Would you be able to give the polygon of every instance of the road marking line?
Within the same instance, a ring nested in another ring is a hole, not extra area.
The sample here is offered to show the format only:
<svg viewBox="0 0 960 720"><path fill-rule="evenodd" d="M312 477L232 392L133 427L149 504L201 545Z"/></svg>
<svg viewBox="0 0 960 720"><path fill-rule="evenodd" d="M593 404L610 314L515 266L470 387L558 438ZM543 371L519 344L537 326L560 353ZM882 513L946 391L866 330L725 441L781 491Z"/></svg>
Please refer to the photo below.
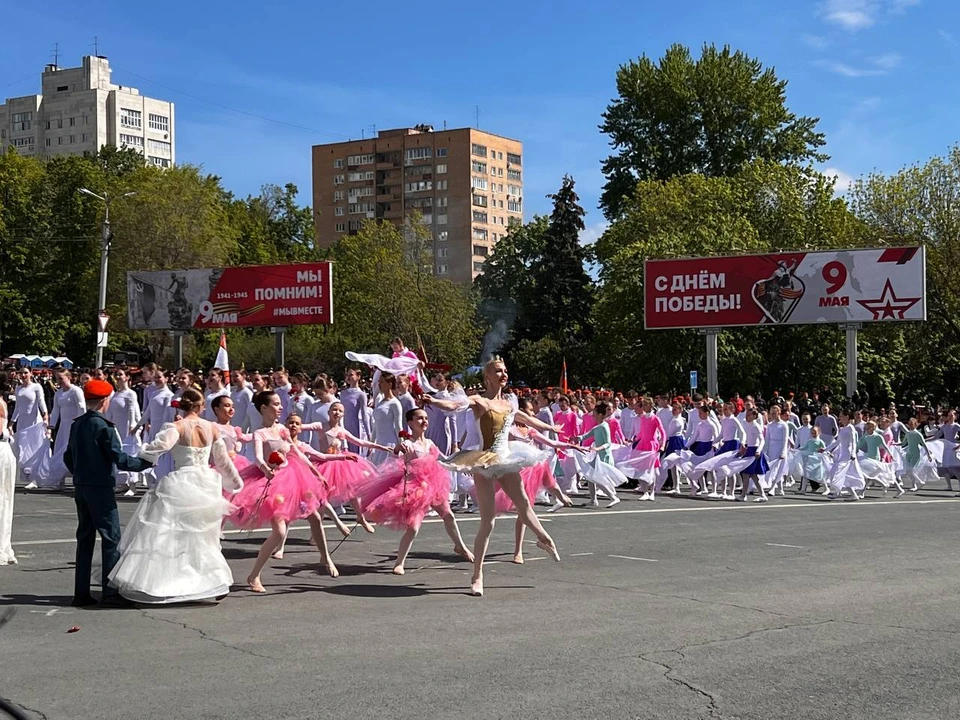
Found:
<svg viewBox="0 0 960 720"><path fill-rule="evenodd" d="M568 556L571 557L575 557L590 556L594 554L595 553L590 552L586 552L584 553L573 553Z"/></svg>
<svg viewBox="0 0 960 720"><path fill-rule="evenodd" d="M803 546L799 546L786 544L770 543L766 543L767 546L780 547L788 548L803 549Z"/></svg>
<svg viewBox="0 0 960 720"><path fill-rule="evenodd" d="M636 557L620 555L609 555L609 557L614 558L630 560L634 561L655 562L659 561L656 559L652 559Z"/></svg>
<svg viewBox="0 0 960 720"><path fill-rule="evenodd" d="M837 507L852 508L903 508L929 504L960 504L960 498L942 498L944 499L914 500L905 503L881 502L851 502L841 503L821 502L750 505L736 504L727 505L711 504L705 506L695 507L601 510L582 512L567 512L555 515L550 519L540 518L541 522L555 520L567 517L589 517L605 515L625 515L720 511L741 511L759 513L790 509L801 509ZM56 539L13 542L12 546L24 546L75 543L75 538ZM226 530L224 535L257 534L270 534L272 528L262 528L253 530ZM457 523L477 521L481 519L477 516L457 516ZM302 530L309 529L308 524L291 526L289 530ZM442 524L442 519L425 520L423 524Z"/></svg>

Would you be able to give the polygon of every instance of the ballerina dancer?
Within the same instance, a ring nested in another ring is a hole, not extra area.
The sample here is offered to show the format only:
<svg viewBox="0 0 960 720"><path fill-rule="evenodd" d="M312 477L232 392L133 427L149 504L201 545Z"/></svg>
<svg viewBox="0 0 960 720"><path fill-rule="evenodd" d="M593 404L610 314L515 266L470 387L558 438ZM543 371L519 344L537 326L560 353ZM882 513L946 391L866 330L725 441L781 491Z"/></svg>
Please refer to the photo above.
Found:
<svg viewBox="0 0 960 720"><path fill-rule="evenodd" d="M35 489L39 487L38 481L43 479L49 469L49 441L47 437L48 417L47 405L41 385L33 381L33 374L29 368L21 367L16 371L21 384L15 390L15 404L11 420L16 429L15 434L19 470L29 481L25 489Z"/></svg>
<svg viewBox="0 0 960 720"><path fill-rule="evenodd" d="M722 473L739 473L742 479L742 490L737 500L741 502L745 501L752 484L758 494L754 501L760 503L767 502L764 486L766 474L769 470L767 456L763 453L764 445L764 428L755 405L749 405L745 411L744 433L745 432L744 446L740 451L741 459L724 467Z"/></svg>
<svg viewBox="0 0 960 720"><path fill-rule="evenodd" d="M937 479L938 474L935 462L924 438L917 428L919 423L915 417L911 417L908 421L905 432L901 433L900 447L904 448L903 457L904 470L903 476L912 480L911 492L917 492L920 486ZM894 412L893 416L895 421L896 416Z"/></svg>
<svg viewBox="0 0 960 720"><path fill-rule="evenodd" d="M454 544L454 552L469 562L474 562L474 556L464 544L455 518L449 506L449 473L438 462L439 452L436 446L425 434L429 426L428 414L422 409L416 408L407 412L406 419L410 432L397 444L395 459L382 464L377 475L365 481L360 488L364 498L363 509L375 523L403 532L392 573L398 575L405 575L405 561L427 513L434 511L441 517L448 535Z"/></svg>
<svg viewBox="0 0 960 720"><path fill-rule="evenodd" d="M660 418L654 411L654 402L650 397L644 396L641 402L641 411L635 423L637 438L633 445L633 457L620 464L621 468L629 466L630 472L624 471L629 476L633 476L638 482L637 492L641 493L640 501L654 501L660 475L661 455L667 443L667 435Z"/></svg>
<svg viewBox="0 0 960 720"><path fill-rule="evenodd" d="M301 450L292 443L289 433L279 422L283 409L279 395L272 391L264 391L255 396L254 403L261 415L263 427L253 433L256 463L245 469L241 475L246 486L232 499L238 510L229 516L229 520L240 529L251 529L269 524L273 530L261 547L247 581L250 590L257 593L266 592L260 577L261 571L285 534L288 523L298 519L306 519L321 555L321 560L331 577L338 578L339 572L328 549L323 527L316 512L326 500L327 492L324 481L317 470L307 459Z"/></svg>
<svg viewBox="0 0 960 720"><path fill-rule="evenodd" d="M788 465L788 455L791 442L789 425L781 419L781 411L779 406L775 404L769 408L769 421L765 428L765 438L764 453L767 457L769 468L767 475L767 481L770 486L770 496L776 496L778 488L781 496L784 496L784 479L787 475Z"/></svg>
<svg viewBox="0 0 960 720"><path fill-rule="evenodd" d="M248 414L252 406L253 391L247 381L245 370L242 368L231 372L231 379L233 383L233 389L231 397L235 411L230 423L235 425L245 432L252 432L248 420Z"/></svg>
<svg viewBox="0 0 960 720"><path fill-rule="evenodd" d="M558 486L552 471L552 459L548 459L534 466L523 468L520 473L527 496L533 504L540 492L544 491L554 498L555 502L547 512L554 512L563 507L572 507L572 501ZM528 444L540 444L555 450L562 449L577 451L585 451L581 446L555 441L539 433L535 430L524 426L514 425L511 429L511 437ZM513 560L514 564L524 564L522 546L525 534L525 526L521 518L517 517L515 527L515 550ZM495 500L498 514L515 511L515 507L501 487L496 492ZM518 409L528 414L532 414L534 409L531 401L527 398L519 398Z"/></svg>
<svg viewBox="0 0 960 720"><path fill-rule="evenodd" d="M834 499L840 497L844 489L848 489L855 500L861 499L861 493L865 488L865 480L856 455L856 449L858 441L856 431L851 422L850 413L841 409L838 419L839 430L834 441L828 446L828 450L833 453L833 464L827 479L827 489L822 493Z"/></svg>
<svg viewBox="0 0 960 720"><path fill-rule="evenodd" d="M864 434L858 443L858 450L864 453L865 457L859 460L866 480L877 482L884 486L884 495L892 484L898 491L897 498L901 497L905 491L896 474L895 467L892 463L892 451L882 433L878 432L876 422L869 419L864 425ZM891 461L885 461L884 457L890 458Z"/></svg>
<svg viewBox="0 0 960 720"><path fill-rule="evenodd" d="M368 399L366 394L359 386L361 378L360 372L356 368L348 367L344 373L344 380L347 386L340 391L340 401L343 405L344 413L342 424L345 430L357 438L370 439L371 431L366 410ZM359 454L360 449L359 445L349 445L349 451Z"/></svg>
<svg viewBox="0 0 960 720"><path fill-rule="evenodd" d="M826 451L826 445L820 437L819 427L813 426L809 430L808 436L805 442L799 446L799 453L801 460L802 470L799 494L805 494L808 483L812 489L815 482L817 490L824 482L827 472L825 461ZM809 419L808 413L803 416Z"/></svg>
<svg viewBox="0 0 960 720"><path fill-rule="evenodd" d="M670 495L678 495L680 491L679 467L677 467L682 458L682 454L685 450L686 419L683 412L683 407L680 402L674 401L670 407L671 417L666 426L666 444L661 454L661 492Z"/></svg>
<svg viewBox="0 0 960 720"><path fill-rule="evenodd" d="M691 484L691 495L698 496L707 494L705 472L697 467L714 455L714 445L720 434L720 425L711 415L712 411L706 403L702 403L698 406L696 423L692 430L688 429L690 457L683 465L684 472Z"/></svg>
<svg viewBox="0 0 960 720"><path fill-rule="evenodd" d="M45 490L63 490L68 472L63 460L67 446L71 427L75 419L83 415L86 410L82 389L73 384L70 370L62 367L57 367L52 371L59 387L54 396L50 418L50 427L56 432L49 474L38 478L38 485Z"/></svg>
<svg viewBox="0 0 960 720"><path fill-rule="evenodd" d="M436 400L426 394L423 400L425 404L434 404L446 410L455 411L464 403L472 409L481 432L483 444L482 449L460 451L443 463L449 470L471 472L474 477L476 494L481 516L474 549L474 572L471 581L471 595L483 596L483 563L496 518L495 491L497 482L515 505L518 515L537 537L537 545L558 562L560 558L555 543L540 523L523 488L520 469L536 464L544 459L543 455L520 443L509 443L510 428L516 420L537 430L560 432L560 428L543 423L521 411L515 411L502 392L509 378L506 366L498 357L485 363L483 374L485 393L469 396L459 403L448 400Z"/></svg>
<svg viewBox="0 0 960 720"><path fill-rule="evenodd" d="M127 600L147 604L161 604L221 600L229 591L234 578L220 548L220 530L223 517L235 508L222 495L223 486L235 494L244 487L216 426L201 417L205 400L199 391L188 387L179 398L182 418L161 428L155 440L140 449L140 457L154 463L162 453L171 452L175 457L175 469L163 477L154 489L142 498L133 517L124 530L120 544L120 560L109 574L110 584Z"/></svg>
<svg viewBox="0 0 960 720"><path fill-rule="evenodd" d="M224 372L221 368L213 367L208 372L205 380L207 390L205 396L205 400L204 419L211 422L216 420L213 408L213 403L216 398L222 396L230 396L230 390L225 384Z"/></svg>
<svg viewBox="0 0 960 720"><path fill-rule="evenodd" d="M217 429L231 459L238 472L250 465L250 461L241 454L244 444L252 442L253 438L252 433L245 433L237 426L233 424L236 410L232 397L224 395L217 395L212 402L214 415L216 420Z"/></svg>

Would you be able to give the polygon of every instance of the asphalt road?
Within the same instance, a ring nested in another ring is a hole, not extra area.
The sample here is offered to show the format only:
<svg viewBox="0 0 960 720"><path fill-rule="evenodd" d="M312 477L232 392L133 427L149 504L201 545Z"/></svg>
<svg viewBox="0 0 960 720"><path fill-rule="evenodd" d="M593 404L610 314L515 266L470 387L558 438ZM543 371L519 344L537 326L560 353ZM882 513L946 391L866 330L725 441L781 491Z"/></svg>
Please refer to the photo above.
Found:
<svg viewBox="0 0 960 720"><path fill-rule="evenodd" d="M482 600L466 595L470 566L457 561L440 524L428 523L415 543L404 578L388 574L399 535L386 530L351 537L335 553L343 575L336 581L316 572L317 556L298 531L285 559L273 562L264 575L267 596L237 590L218 606L80 611L67 606L72 587L73 505L71 497L18 494L13 535L20 565L0 568L0 606L16 606L19 612L0 633L0 694L46 719L308 718L626 718L938 719L960 717L960 613L960 499L936 488L905 498L839 502L792 496L760 506L661 497L653 506L630 497L614 510L573 509L545 517L564 558L556 565L529 543L526 565L512 565L513 518L498 521ZM262 535L230 534L223 547L238 580L245 577ZM464 536L472 543L476 516L460 516Z"/></svg>

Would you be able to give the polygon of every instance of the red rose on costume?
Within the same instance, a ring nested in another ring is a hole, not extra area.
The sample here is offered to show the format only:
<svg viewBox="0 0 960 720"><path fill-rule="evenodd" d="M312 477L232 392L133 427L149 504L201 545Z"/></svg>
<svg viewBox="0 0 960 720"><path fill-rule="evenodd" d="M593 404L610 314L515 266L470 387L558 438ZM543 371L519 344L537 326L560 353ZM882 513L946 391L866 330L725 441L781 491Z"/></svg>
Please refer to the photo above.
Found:
<svg viewBox="0 0 960 720"><path fill-rule="evenodd" d="M403 440L408 440L412 439L412 436L410 432L403 430L401 430L398 434L399 438Z"/></svg>
<svg viewBox="0 0 960 720"><path fill-rule="evenodd" d="M268 458L268 463L273 466L278 467L282 465L286 460L284 454L277 451L273 451Z"/></svg>
<svg viewBox="0 0 960 720"><path fill-rule="evenodd" d="M179 409L180 405L180 403L179 399L172 399L169 406L175 409Z"/></svg>

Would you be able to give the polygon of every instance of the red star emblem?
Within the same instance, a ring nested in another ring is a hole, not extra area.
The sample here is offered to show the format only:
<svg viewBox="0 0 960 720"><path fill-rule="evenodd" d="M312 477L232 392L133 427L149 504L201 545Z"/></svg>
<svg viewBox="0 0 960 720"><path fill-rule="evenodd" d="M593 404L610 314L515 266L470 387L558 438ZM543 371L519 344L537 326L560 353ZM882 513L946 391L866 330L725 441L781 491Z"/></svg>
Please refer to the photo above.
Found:
<svg viewBox="0 0 960 720"><path fill-rule="evenodd" d="M916 304L922 298L901 298L897 297L892 287L891 281L887 279L880 298L869 300L858 300L857 302L873 314L873 320L897 319L904 319L904 314Z"/></svg>

